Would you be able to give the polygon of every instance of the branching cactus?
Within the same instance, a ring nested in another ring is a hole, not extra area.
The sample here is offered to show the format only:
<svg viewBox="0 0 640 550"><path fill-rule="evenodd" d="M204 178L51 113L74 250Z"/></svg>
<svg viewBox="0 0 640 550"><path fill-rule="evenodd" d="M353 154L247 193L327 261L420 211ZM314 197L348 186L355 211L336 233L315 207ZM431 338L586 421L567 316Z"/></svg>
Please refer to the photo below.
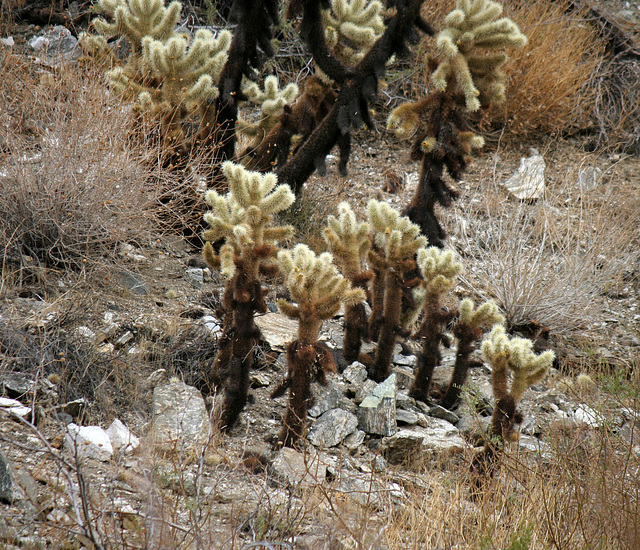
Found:
<svg viewBox="0 0 640 550"><path fill-rule="evenodd" d="M491 103L504 100L505 76L501 69L507 59L504 48L524 46L526 39L514 22L507 18L498 19L502 12L502 6L491 0L458 0L457 7L445 18L445 26L437 37L438 58L428 61L436 91L417 102L401 104L388 117L388 126L401 138L414 138L411 157L422 162L420 179L417 191L405 213L419 226L432 244L442 248L445 234L435 215L435 203L447 207L458 195L457 191L446 184L444 178L445 168L454 180L460 180L470 160L471 151L484 147L484 139L470 130L471 116L478 118Z"/></svg>
<svg viewBox="0 0 640 550"><path fill-rule="evenodd" d="M252 140L247 149L251 151L257 148L279 120L285 106L292 104L298 95L299 89L295 83L290 83L280 89L277 77L271 74L265 79L263 91L255 82L250 81L246 82L243 88L243 93L251 103L260 105L260 112L256 122L251 122L238 117L238 130Z"/></svg>
<svg viewBox="0 0 640 550"><path fill-rule="evenodd" d="M376 272L374 280L372 315L383 314L371 323L373 331L369 336L374 340L379 341L371 374L374 380L380 382L388 377L395 344L399 336L407 336L408 332L402 322L403 299L410 306L414 306L411 289L418 285L421 280L410 276L416 267L415 256L419 249L425 246L427 241L425 237L420 235L420 229L407 218L402 216L386 203L371 200L367 207L369 221L375 233L375 246L367 255ZM378 302L383 296L383 304Z"/></svg>
<svg viewBox="0 0 640 550"><path fill-rule="evenodd" d="M289 344L287 351L288 371L286 380L272 395L277 396L289 388L289 402L278 446L295 446L306 434L306 417L311 398L311 381L314 379L326 385L325 372L335 371L335 363L328 347L317 340L323 321L331 318L339 312L342 303L348 308L363 301L365 297L364 290L351 288L350 282L341 275L333 264L331 254L325 253L317 256L306 246L301 244L296 246L292 253L284 250L278 253L278 263L286 278L286 283L290 291L293 302L280 300L278 304L283 313L299 322L297 340Z"/></svg>
<svg viewBox="0 0 640 550"><path fill-rule="evenodd" d="M417 262L422 278L416 291L417 297L424 311L424 319L416 335L422 339L422 350L418 357L414 381L409 392L410 396L425 402L429 394L434 370L441 360L440 345L450 346L450 342L444 331L447 324L453 320L455 313L443 310L443 298L455 285L457 275L462 271L462 264L456 261L452 250L442 251L435 247L418 250Z"/></svg>
<svg viewBox="0 0 640 550"><path fill-rule="evenodd" d="M253 365L253 349L259 336L259 330L254 322L254 312L267 312L260 281L260 275L272 275L279 272L275 260L278 249L277 243L294 235L292 226L272 226L273 215L288 208L294 202L294 196L287 184L276 186L276 176L271 173L264 175L246 170L241 166L226 161L223 166L223 171L229 182L229 191L224 197L212 190L207 193L206 199L212 210L203 217L211 228L204 232L205 243L204 258L211 267L219 269L226 282L222 308L224 316L224 329L211 375L214 384L224 390L219 415L222 429L230 429L237 419L246 402L249 385L249 372ZM218 255L211 244L224 239L224 243Z"/></svg>
<svg viewBox="0 0 640 550"><path fill-rule="evenodd" d="M365 222L358 222L354 213L348 203L343 202L338 205L340 217L328 216L328 226L323 231L323 235L330 251L334 255L343 275L357 288L361 288L366 291L369 281L373 275L371 271L362 269L371 246L370 231L370 225ZM343 355L348 362L359 361L362 341L368 341L368 323L364 303L359 302L345 307Z"/></svg>
<svg viewBox="0 0 640 550"><path fill-rule="evenodd" d="M509 338L501 325L494 327L482 346L482 354L492 367L492 384L494 396L496 402L491 425L491 440L486 443L485 447L474 459L472 467L475 472L481 475L491 475L494 469L496 456L502 450L504 442L513 436L514 425L523 419L516 408L528 388L545 377L555 358L554 352L549 350L537 355L533 351L533 341L522 338ZM513 374L509 387L509 370Z"/></svg>
<svg viewBox="0 0 640 550"><path fill-rule="evenodd" d="M457 321L452 331L458 342L455 363L451 381L440 403L443 407L451 409L458 403L462 388L465 384L470 366L471 356L475 349L474 344L481 338L485 331L495 325L504 323L504 316L500 313L497 305L492 301L485 302L476 309L472 300L467 298L461 301L458 308Z"/></svg>

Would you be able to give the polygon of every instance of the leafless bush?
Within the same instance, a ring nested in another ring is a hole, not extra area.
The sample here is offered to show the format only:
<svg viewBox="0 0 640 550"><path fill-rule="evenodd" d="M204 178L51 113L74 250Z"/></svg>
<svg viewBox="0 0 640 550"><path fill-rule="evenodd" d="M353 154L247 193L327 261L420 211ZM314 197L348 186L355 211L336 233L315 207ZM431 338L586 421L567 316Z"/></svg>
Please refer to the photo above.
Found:
<svg viewBox="0 0 640 550"><path fill-rule="evenodd" d="M0 181L3 191L0 197L0 261L5 273L30 261L47 268L76 268L112 253L118 242L136 239L143 235L150 222L149 207L153 199L149 166L142 162L142 155L126 147L130 116L122 106L108 95L100 78L89 69L79 72L63 68L53 73L39 70L7 54L1 62L3 77L0 87L0 109L4 112L0 132L1 155L0 166Z"/></svg>
<svg viewBox="0 0 640 550"><path fill-rule="evenodd" d="M531 204L508 197L506 191L496 184L483 183L483 194L470 201L466 214L458 217L460 245L460 252L469 256L466 282L480 297L497 299L511 326L537 320L557 334L574 331L594 320L595 299L617 282L633 260L633 241L638 238L632 220L634 214L613 182L592 191L581 191L575 180L577 173L569 173L562 185L548 189L545 199Z"/></svg>

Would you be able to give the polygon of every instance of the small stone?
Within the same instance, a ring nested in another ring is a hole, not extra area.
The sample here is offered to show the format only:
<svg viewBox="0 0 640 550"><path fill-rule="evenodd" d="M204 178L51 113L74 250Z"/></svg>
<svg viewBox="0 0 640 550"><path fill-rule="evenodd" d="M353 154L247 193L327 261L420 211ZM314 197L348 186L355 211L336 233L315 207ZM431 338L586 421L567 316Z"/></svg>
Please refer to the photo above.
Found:
<svg viewBox="0 0 640 550"><path fill-rule="evenodd" d="M98 426L79 426L71 422L67 427L67 433L65 437L65 445L80 458L85 459L93 459L103 461L109 461L113 455L113 447L109 437L105 430Z"/></svg>
<svg viewBox="0 0 640 550"><path fill-rule="evenodd" d="M404 366L392 366L392 371L396 376L398 388L406 389L411 387L413 383L414 379L414 374L412 369L408 367Z"/></svg>
<svg viewBox="0 0 640 550"><path fill-rule="evenodd" d="M429 409L428 413L431 417L442 419L454 425L461 419L456 414L449 410L439 405L437 405Z"/></svg>
<svg viewBox="0 0 640 550"><path fill-rule="evenodd" d="M252 373L250 377L250 384L251 388L256 388L267 387L271 384L271 380L270 376L266 373L261 371L257 371Z"/></svg>
<svg viewBox="0 0 640 550"><path fill-rule="evenodd" d="M396 409L396 420L398 424L415 425L418 421L418 415L412 412L400 409Z"/></svg>
<svg viewBox="0 0 640 550"><path fill-rule="evenodd" d="M130 432L130 431L117 417L106 431L109 438L114 449L124 454L129 454L133 453L140 443L140 439Z"/></svg>
<svg viewBox="0 0 640 550"><path fill-rule="evenodd" d="M139 276L133 273L127 271L123 271L119 273L122 284L134 294L139 295L149 295L149 289L144 280Z"/></svg>
<svg viewBox="0 0 640 550"><path fill-rule="evenodd" d="M297 488L310 487L316 485L321 484L325 481L327 473L327 466L321 459L320 455L315 453L302 453L286 447L279 451L271 464L270 470L273 476L289 485Z"/></svg>
<svg viewBox="0 0 640 550"><path fill-rule="evenodd" d="M261 332L263 338L270 346L272 350L285 351L289 343L297 339L298 322L287 317L279 313L269 313L255 317L255 322Z"/></svg>
<svg viewBox="0 0 640 550"><path fill-rule="evenodd" d="M343 444L346 448L350 450L354 450L360 447L364 440L366 435L364 431L357 429L343 440Z"/></svg>
<svg viewBox="0 0 640 550"><path fill-rule="evenodd" d="M0 501L10 504L13 502L13 480L12 480L10 464L0 449Z"/></svg>
<svg viewBox="0 0 640 550"><path fill-rule="evenodd" d="M391 374L385 381L377 385L371 393L360 404L358 410L358 427L367 433L387 436L391 435L397 431L396 414L396 379L395 374Z"/></svg>
<svg viewBox="0 0 640 550"><path fill-rule="evenodd" d="M332 409L322 414L314 423L308 434L307 438L314 446L326 448L335 446L341 443L345 437L355 431L358 424L357 418L352 414L341 409Z"/></svg>
<svg viewBox="0 0 640 550"><path fill-rule="evenodd" d="M206 443L209 437L210 427L209 416L202 395L196 388L189 386L178 380L172 380L168 385L154 387L151 413L152 417L152 435L154 440L161 448L171 450L178 446L190 447Z"/></svg>
<svg viewBox="0 0 640 550"><path fill-rule="evenodd" d="M589 166L579 170L577 183L579 187L585 190L589 191L595 189L599 185L602 175L603 171L598 167L593 167Z"/></svg>
<svg viewBox="0 0 640 550"><path fill-rule="evenodd" d="M308 413L311 417L317 418L325 412L338 407L339 401L343 391L332 381L325 387L321 386L314 393L315 401L313 406L309 408Z"/></svg>
<svg viewBox="0 0 640 550"><path fill-rule="evenodd" d="M94 340L96 336L96 333L88 327L84 326L80 326L75 329L75 331L76 335L86 340Z"/></svg>
<svg viewBox="0 0 640 550"><path fill-rule="evenodd" d="M598 428L603 427L604 419L598 413L591 408L586 405L582 404L574 411L573 415L576 420L591 427Z"/></svg>
<svg viewBox="0 0 640 550"><path fill-rule="evenodd" d="M203 269L199 268L188 268L185 272L185 278L188 283L196 289L201 289L203 285L204 281L204 276Z"/></svg>
<svg viewBox="0 0 640 550"><path fill-rule="evenodd" d="M0 409L10 414L24 419L28 419L31 414L32 408L25 406L19 401L12 399L8 398L0 397Z"/></svg>
<svg viewBox="0 0 640 550"><path fill-rule="evenodd" d="M210 315L205 315L200 319L200 323L213 335L218 337L222 335L222 329L219 324L218 320L214 317Z"/></svg>
<svg viewBox="0 0 640 550"><path fill-rule="evenodd" d="M356 361L351 364L343 370L342 376L346 381L357 386L361 385L367 378L367 370L365 366L361 363Z"/></svg>
<svg viewBox="0 0 640 550"><path fill-rule="evenodd" d="M402 429L392 436L383 438L380 448L383 455L390 463L397 464L420 463L423 459L448 453L457 452L465 448L465 442L460 436L458 430L449 423L441 419L431 418L429 427L414 427Z"/></svg>
<svg viewBox="0 0 640 550"><path fill-rule="evenodd" d="M117 347L121 347L125 345L134 339L134 335L131 331L127 331L119 337L113 344Z"/></svg>
<svg viewBox="0 0 640 550"><path fill-rule="evenodd" d="M545 185L545 178L544 174L545 166L545 162L542 156L536 154L526 158L521 158L520 165L518 169L503 185L514 197L520 200L536 200L544 195Z"/></svg>
<svg viewBox="0 0 640 550"><path fill-rule="evenodd" d="M412 367L416 365L417 359L414 355L406 356L401 354L397 354L393 356L393 363L397 365L404 366L408 366Z"/></svg>
<svg viewBox="0 0 640 550"><path fill-rule="evenodd" d="M354 400L358 405L369 395L372 393L377 386L377 384L374 380L367 379L358 387Z"/></svg>

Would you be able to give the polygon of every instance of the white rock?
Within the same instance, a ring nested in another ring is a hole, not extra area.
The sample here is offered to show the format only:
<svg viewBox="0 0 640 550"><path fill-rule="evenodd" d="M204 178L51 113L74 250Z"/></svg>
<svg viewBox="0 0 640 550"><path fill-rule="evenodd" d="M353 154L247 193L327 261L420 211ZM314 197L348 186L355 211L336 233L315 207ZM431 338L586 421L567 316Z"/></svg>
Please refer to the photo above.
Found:
<svg viewBox="0 0 640 550"><path fill-rule="evenodd" d="M113 448L125 454L131 454L139 446L140 442L139 438L130 432L130 431L117 417L106 431L113 447Z"/></svg>
<svg viewBox="0 0 640 550"><path fill-rule="evenodd" d="M503 184L506 189L519 200L531 200L540 198L544 195L545 187L545 178L544 174L545 166L545 162L542 156L536 154L527 158L521 157L520 166L516 172Z"/></svg>
<svg viewBox="0 0 640 550"><path fill-rule="evenodd" d="M16 400L8 398L0 398L0 408L9 413L25 419L31 414L31 408L24 405L20 402Z"/></svg>
<svg viewBox="0 0 640 550"><path fill-rule="evenodd" d="M582 404L574 411L573 415L576 420L585 424L592 427L597 428L602 427L603 423L603 417L591 408L586 405Z"/></svg>
<svg viewBox="0 0 640 550"><path fill-rule="evenodd" d="M113 448L108 433L100 427L96 426L85 426L81 427L71 422L67 427L68 432L65 437L65 444L70 450L72 454L77 453L78 457L82 459L94 459L104 461L110 460L113 455Z"/></svg>

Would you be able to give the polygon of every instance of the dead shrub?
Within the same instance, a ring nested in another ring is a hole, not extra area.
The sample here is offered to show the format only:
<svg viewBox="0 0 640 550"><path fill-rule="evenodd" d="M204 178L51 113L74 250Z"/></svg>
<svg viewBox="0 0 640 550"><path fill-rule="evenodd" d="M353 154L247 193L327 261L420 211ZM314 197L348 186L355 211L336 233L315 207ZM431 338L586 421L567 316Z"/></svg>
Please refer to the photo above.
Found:
<svg viewBox="0 0 640 550"><path fill-rule="evenodd" d="M494 105L488 115L489 121L504 128L504 137L518 139L535 134L568 134L590 126L596 90L591 85L594 74L604 53L604 42L587 19L585 11L570 11L571 1L565 0L559 2L518 0L505 5L505 14L513 19L528 38L528 43L525 47L512 52L505 71L508 75L506 99L502 104Z"/></svg>
<svg viewBox="0 0 640 550"><path fill-rule="evenodd" d="M597 298L613 286L622 283L622 275L632 269L638 235L634 222L634 210L614 180L591 191L583 191L575 182L577 171L565 174L565 182L551 189L548 185L546 198L530 205L507 196L506 191L497 185L482 184L482 194L470 201L466 211L457 215L459 247L461 253L470 258L467 264L474 266L463 276L472 290L484 299L497 299L510 325L519 325L534 321L541 323L556 333L574 332L591 324L597 319Z"/></svg>
<svg viewBox="0 0 640 550"><path fill-rule="evenodd" d="M42 267L64 269L84 266L112 253L118 242L138 239L143 236L151 218L150 209L153 199L149 164L145 164L142 154L127 147L130 113L107 93L101 79L89 69L78 72L63 68L50 72L12 56L6 56L0 61L3 78L0 84L0 109L3 113L0 135L2 154L0 162L0 185L3 190L0 199L0 260L5 274L29 261Z"/></svg>

